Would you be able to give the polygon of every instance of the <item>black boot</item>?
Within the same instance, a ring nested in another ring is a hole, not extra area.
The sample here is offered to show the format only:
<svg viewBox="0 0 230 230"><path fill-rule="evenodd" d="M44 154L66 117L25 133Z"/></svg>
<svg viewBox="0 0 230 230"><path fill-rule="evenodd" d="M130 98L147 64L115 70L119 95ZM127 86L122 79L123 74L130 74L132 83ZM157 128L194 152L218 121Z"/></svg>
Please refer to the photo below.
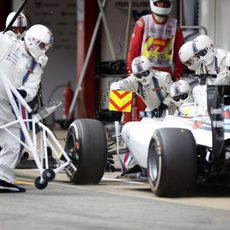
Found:
<svg viewBox="0 0 230 230"><path fill-rule="evenodd" d="M8 193L21 192L25 192L26 190L26 189L19 187L14 184L12 184L0 179L0 193Z"/></svg>

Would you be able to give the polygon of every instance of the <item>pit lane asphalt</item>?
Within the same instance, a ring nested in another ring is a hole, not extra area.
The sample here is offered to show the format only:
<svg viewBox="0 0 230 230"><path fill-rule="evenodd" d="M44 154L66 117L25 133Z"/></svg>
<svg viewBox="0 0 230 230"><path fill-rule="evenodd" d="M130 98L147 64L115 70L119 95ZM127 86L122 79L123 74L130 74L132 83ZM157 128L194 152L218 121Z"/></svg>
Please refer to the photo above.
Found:
<svg viewBox="0 0 230 230"><path fill-rule="evenodd" d="M99 185L83 186L72 185L64 173L58 174L54 181L49 183L48 187L43 190L39 190L34 187L34 180L38 175L38 171L29 169L21 170L17 170L17 184L19 184L27 189L27 193L0 194L1 213L0 216L0 229L5 230L50 229L48 230L58 229L74 230L83 229L117 229L121 230L125 229L144 230L150 229L159 230L165 229L186 230L202 229L229 230L230 222L230 189L224 190L216 188L211 191L210 188L198 191L191 197L169 199L156 197L152 193L147 182L137 182L122 178L116 179L120 172L106 173Z"/></svg>
<svg viewBox="0 0 230 230"><path fill-rule="evenodd" d="M199 189L190 197L175 198L171 199L161 198L154 196L147 182L130 181L129 179L118 177L121 172L105 173L103 179L98 185L82 186L73 185L69 181L65 173L58 174L53 182L50 182L47 188L43 190L39 190L35 188L34 183L35 178L39 175L38 171L33 169L17 169L17 184L19 184L27 189L27 193L0 194L0 204L1 208L0 221L0 230L8 230L47 229L51 230L56 229L76 230L81 229L116 229L149 230L147 229L162 230L166 229L173 230L192 230L196 229L226 230L230 230L230 189L226 189L215 187L208 187Z"/></svg>

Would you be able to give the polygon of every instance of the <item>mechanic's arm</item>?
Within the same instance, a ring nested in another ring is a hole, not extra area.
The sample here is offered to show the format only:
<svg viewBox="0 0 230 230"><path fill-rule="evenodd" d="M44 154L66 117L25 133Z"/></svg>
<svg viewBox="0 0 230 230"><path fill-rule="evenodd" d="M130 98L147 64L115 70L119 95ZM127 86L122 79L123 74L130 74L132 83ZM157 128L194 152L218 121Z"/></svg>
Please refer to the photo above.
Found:
<svg viewBox="0 0 230 230"><path fill-rule="evenodd" d="M136 23L134 27L134 28L130 42L130 43L127 60L127 67L128 75L130 75L132 73L131 64L134 58L140 55L141 53L141 48L143 36L145 26L143 18L140 18Z"/></svg>
<svg viewBox="0 0 230 230"><path fill-rule="evenodd" d="M230 71L226 70L223 71L217 74L217 77L214 82L215 85L230 85Z"/></svg>
<svg viewBox="0 0 230 230"><path fill-rule="evenodd" d="M168 106L171 104L172 100L171 96L170 95L170 88L173 82L171 76L171 74L167 73L164 78L165 88L166 93L167 95L163 101L164 104Z"/></svg>
<svg viewBox="0 0 230 230"><path fill-rule="evenodd" d="M130 76L126 78L116 82L113 82L110 87L110 90L120 90L124 91L137 92L138 86L138 84L133 75L130 75Z"/></svg>
<svg viewBox="0 0 230 230"><path fill-rule="evenodd" d="M29 76L26 82L22 86L18 88L19 93L23 96L20 92L26 93L25 100L28 102L32 101L34 97L35 97L38 91L40 84L41 80L41 76L43 72L40 66L41 65L37 65L33 71Z"/></svg>

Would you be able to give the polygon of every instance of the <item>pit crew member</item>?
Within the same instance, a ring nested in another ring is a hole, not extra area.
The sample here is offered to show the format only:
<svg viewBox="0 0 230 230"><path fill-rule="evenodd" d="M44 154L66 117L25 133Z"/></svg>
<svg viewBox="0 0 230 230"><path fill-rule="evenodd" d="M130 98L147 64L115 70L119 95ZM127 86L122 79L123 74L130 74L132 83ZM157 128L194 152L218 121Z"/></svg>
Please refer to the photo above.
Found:
<svg viewBox="0 0 230 230"><path fill-rule="evenodd" d="M15 41L9 39L5 33L0 35L0 67L1 81L6 77L13 84L24 99L28 102L32 100L37 93L43 71L41 67L38 63L40 56L45 54L48 49L53 45L53 36L50 30L44 25L37 24L29 28L26 32L24 41L15 42ZM2 148L0 154L0 192L25 192L25 189L20 187L15 184L15 168L20 156L21 150L20 142L11 135L5 129L0 129L0 145ZM13 112L8 98L1 83L0 96L0 125L6 124L15 120L15 116ZM8 127L9 131L17 137L23 137L21 134L19 125L17 124Z"/></svg>
<svg viewBox="0 0 230 230"><path fill-rule="evenodd" d="M149 59L144 56L137 56L132 62L132 74L128 77L117 82L113 82L110 87L111 90L119 90L130 91L136 93L143 101L147 105L146 111L151 112L152 116L157 117L161 117L166 109L171 106L170 87L173 82L169 73L161 71L157 71L152 69L152 64Z"/></svg>
<svg viewBox="0 0 230 230"><path fill-rule="evenodd" d="M175 115L181 116L184 117L193 117L196 113L196 109L194 101L192 94L192 89L188 82L185 80L180 80L173 82L173 83L170 88L170 94L172 98L173 102L176 106L177 109L176 110L174 114Z"/></svg>

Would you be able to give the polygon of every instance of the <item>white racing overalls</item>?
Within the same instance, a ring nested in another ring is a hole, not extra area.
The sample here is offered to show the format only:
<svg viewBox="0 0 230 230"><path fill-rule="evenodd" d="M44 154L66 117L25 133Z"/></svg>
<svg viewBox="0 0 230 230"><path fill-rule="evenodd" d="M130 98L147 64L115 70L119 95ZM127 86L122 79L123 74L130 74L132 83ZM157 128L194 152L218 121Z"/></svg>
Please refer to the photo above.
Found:
<svg viewBox="0 0 230 230"><path fill-rule="evenodd" d="M196 74L216 74L218 78L207 78L206 80L206 84L200 85L199 84L193 88L193 95L195 104L198 106L198 113L203 114L207 114L207 85L209 84L213 85L214 84L218 84L219 81L218 76L226 70L226 56L227 52L221 49L217 48L216 51L215 55L212 62L207 65L201 64L199 68L196 70Z"/></svg>
<svg viewBox="0 0 230 230"><path fill-rule="evenodd" d="M139 96L140 96L146 105L147 106L146 111L153 111L155 110L163 103L168 106L170 106L172 99L170 95L170 87L173 82L172 81L171 76L169 73L160 71L154 71L154 75L150 84L146 85L142 85L137 81L133 75L130 76L117 82L113 82L110 87L111 90L120 90L134 92ZM121 160L126 170L130 170L132 168L137 164L135 159L133 158L132 153L128 152L126 154L121 155ZM165 112L164 114L161 115L165 115Z"/></svg>
<svg viewBox="0 0 230 230"><path fill-rule="evenodd" d="M37 64L31 56L25 50L23 41L14 41L8 37L0 33L0 102L0 126L1 126L15 120L16 118L14 114L8 98L6 95L2 82L6 78L18 89L22 89L26 91L27 95L25 99L28 103L36 96L39 86L41 79L41 75L43 72L39 64ZM15 183L15 168L20 156L20 142L11 135L6 131L4 129L0 129L0 144L1 148L0 157L0 179L10 183ZM19 138L23 138L20 128L19 124L16 124L9 127L9 131Z"/></svg>

